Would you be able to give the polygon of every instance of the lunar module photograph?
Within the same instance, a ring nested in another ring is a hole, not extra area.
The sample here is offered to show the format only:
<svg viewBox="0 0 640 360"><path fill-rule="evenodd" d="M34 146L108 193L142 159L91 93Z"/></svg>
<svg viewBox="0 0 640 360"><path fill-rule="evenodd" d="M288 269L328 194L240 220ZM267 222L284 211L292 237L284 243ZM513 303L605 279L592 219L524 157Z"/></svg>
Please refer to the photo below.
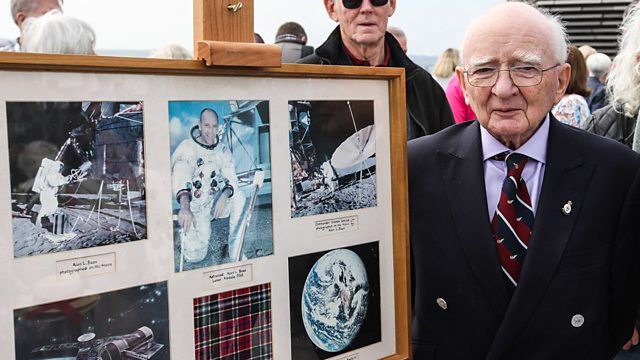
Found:
<svg viewBox="0 0 640 360"><path fill-rule="evenodd" d="M20 257L140 240L146 238L146 212L144 172L143 106L141 102L7 102L14 255Z"/></svg>
<svg viewBox="0 0 640 360"><path fill-rule="evenodd" d="M375 134L373 101L293 101L289 101L290 121L290 150L292 170L291 177L291 217L299 217L372 207L377 206L376 179Z"/></svg>

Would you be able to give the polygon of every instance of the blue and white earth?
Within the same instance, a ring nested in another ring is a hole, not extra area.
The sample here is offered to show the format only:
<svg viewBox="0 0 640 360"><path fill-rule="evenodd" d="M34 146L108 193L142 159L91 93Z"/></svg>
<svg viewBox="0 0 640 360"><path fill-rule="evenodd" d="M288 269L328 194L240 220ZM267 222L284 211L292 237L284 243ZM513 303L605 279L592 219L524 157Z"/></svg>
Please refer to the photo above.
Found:
<svg viewBox="0 0 640 360"><path fill-rule="evenodd" d="M312 342L319 348L328 352L338 352L344 350L354 339L362 326L367 313L369 288L368 278L364 264L358 255L351 250L343 249L338 249L329 252L321 257L314 265L307 276L303 289L301 311L305 329Z"/></svg>

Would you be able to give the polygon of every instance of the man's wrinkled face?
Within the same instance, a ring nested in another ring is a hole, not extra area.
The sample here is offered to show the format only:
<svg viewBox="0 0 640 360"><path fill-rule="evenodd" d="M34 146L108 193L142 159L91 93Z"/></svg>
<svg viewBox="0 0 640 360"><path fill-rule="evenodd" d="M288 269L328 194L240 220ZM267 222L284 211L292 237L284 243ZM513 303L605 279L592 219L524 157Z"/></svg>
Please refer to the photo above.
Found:
<svg viewBox="0 0 640 360"><path fill-rule="evenodd" d="M476 87L471 85L462 70L477 68L497 68L504 70L519 66L532 66L541 69L547 69L559 63L551 48L552 36L546 25L546 19L542 18L542 24L536 24L534 20L523 18L516 13L511 16L503 17L501 21L487 21L477 25L465 41L463 55L464 67L456 70L466 99L476 114L479 122L495 137L509 147L519 147L533 135L554 104L560 100L568 83L570 72L570 65L564 64L543 73L541 83L535 86L525 87L517 87L511 79L508 71L500 71L495 85L491 87ZM530 25L520 26L525 23Z"/></svg>
<svg viewBox="0 0 640 360"><path fill-rule="evenodd" d="M57 10L62 11L61 4L60 0L36 0L33 10L26 12L18 12L17 17L18 26L21 26L24 21L25 20L30 17L39 17L53 10Z"/></svg>
<svg viewBox="0 0 640 360"><path fill-rule="evenodd" d="M218 119L214 112L209 111L205 111L202 115L199 124L199 128L201 133L201 137L200 142L206 145L213 145L217 143Z"/></svg>
<svg viewBox="0 0 640 360"><path fill-rule="evenodd" d="M376 45L384 38L389 16L390 17L395 11L396 0L389 0L385 5L379 6L373 6L369 0L363 0L361 6L355 9L349 9L344 7L342 0L324 0L327 11L333 20L339 22L343 41L359 45Z"/></svg>

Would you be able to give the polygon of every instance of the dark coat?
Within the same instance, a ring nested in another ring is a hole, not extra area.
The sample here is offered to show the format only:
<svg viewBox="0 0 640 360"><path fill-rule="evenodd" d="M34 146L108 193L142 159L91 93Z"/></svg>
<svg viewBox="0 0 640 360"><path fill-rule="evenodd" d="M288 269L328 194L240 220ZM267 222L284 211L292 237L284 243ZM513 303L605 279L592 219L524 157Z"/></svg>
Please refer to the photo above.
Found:
<svg viewBox="0 0 640 360"><path fill-rule="evenodd" d="M411 247L414 261L416 286L412 327L414 359L609 359L631 336L640 289L638 285L640 242L640 222L636 221L640 210L640 155L619 144L560 123L552 117L550 125L545 173L530 244L517 289L510 300L501 269L487 211L479 122L468 122L451 127L437 134L409 142L408 150ZM568 215L561 210L569 200L573 203ZM437 302L438 297L446 300L447 308L443 310ZM585 322L575 321L581 314Z"/></svg>
<svg viewBox="0 0 640 360"><path fill-rule="evenodd" d="M413 138L435 133L453 124L454 120L452 113L443 90L427 71L414 63L408 58L394 37L390 33L386 33L385 40L389 47L391 55L389 66L405 67L406 83L406 89L408 138ZM299 63L308 64L337 65L354 65L343 49L339 25L321 46L315 49L315 53L300 60Z"/></svg>
<svg viewBox="0 0 640 360"><path fill-rule="evenodd" d="M592 113L599 109L603 107L608 103L608 99L606 91L606 87L594 76L589 76L587 85L591 91L587 101L589 108Z"/></svg>
<svg viewBox="0 0 640 360"><path fill-rule="evenodd" d="M635 116L630 118L625 116L623 107L620 105L608 105L603 108L596 111L583 123L582 128L588 132L609 138L624 144L631 148L632 146L636 122Z"/></svg>

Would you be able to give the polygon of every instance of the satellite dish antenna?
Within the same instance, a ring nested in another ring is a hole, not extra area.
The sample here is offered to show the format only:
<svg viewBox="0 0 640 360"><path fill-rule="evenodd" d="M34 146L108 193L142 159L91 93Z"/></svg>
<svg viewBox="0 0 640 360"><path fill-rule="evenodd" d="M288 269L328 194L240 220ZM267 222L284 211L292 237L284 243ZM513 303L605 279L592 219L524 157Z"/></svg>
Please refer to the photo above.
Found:
<svg viewBox="0 0 640 360"><path fill-rule="evenodd" d="M84 334L77 338L78 342L84 343L88 342L92 340L96 337L95 333L93 333L89 332Z"/></svg>

